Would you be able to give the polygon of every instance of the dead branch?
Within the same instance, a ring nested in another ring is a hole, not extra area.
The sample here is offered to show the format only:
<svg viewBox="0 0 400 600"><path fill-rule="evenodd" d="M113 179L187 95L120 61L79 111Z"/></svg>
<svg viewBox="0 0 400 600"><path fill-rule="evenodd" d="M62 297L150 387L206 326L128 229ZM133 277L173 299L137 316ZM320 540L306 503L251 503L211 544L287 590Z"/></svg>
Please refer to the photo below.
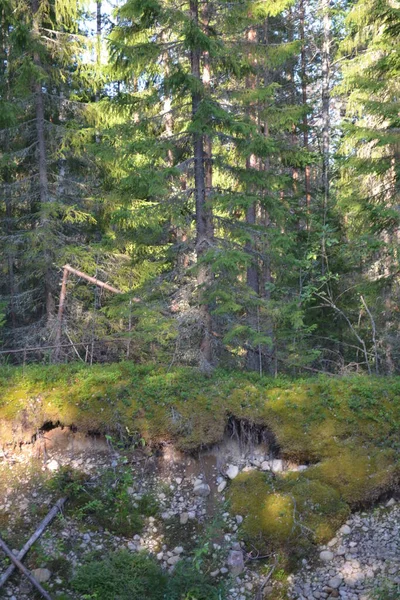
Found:
<svg viewBox="0 0 400 600"><path fill-rule="evenodd" d="M39 525L33 535L29 539L23 547L18 554L16 558L21 561L32 546L42 534L46 528L62 508L66 501L66 498L60 498L57 502L46 516ZM15 570L15 564L11 564L5 572L0 578L0 588L4 585L7 580Z"/></svg>
<svg viewBox="0 0 400 600"><path fill-rule="evenodd" d="M6 555L11 561L27 578L32 584L46 600L52 600L51 596L47 592L40 584L31 574L28 570L12 552L0 537L0 547Z"/></svg>
<svg viewBox="0 0 400 600"><path fill-rule="evenodd" d="M376 326L375 321L371 312L369 309L363 296L361 295L360 297L363 305L370 319L372 328L372 335L374 348L375 362L375 367L376 373L378 376L379 372L379 358L377 346L376 335Z"/></svg>

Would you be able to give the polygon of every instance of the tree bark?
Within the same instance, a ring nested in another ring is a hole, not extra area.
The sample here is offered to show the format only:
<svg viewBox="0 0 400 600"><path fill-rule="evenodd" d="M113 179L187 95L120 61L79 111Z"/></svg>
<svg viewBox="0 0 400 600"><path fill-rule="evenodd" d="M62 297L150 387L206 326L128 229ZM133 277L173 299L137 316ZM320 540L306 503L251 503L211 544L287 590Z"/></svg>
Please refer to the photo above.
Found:
<svg viewBox="0 0 400 600"><path fill-rule="evenodd" d="M331 91L330 87L331 83L330 79L331 73L331 52L332 34L331 30L332 26L330 8L330 0L321 0L321 8L323 23L323 34L322 53L321 57L322 61L322 149L323 161L322 176L323 198L323 227L326 223L327 213L330 194L330 144L331 130L330 111ZM326 246L325 231L323 231L322 240L322 272L325 273L326 259Z"/></svg>
<svg viewBox="0 0 400 600"><path fill-rule="evenodd" d="M247 269L246 279L247 285L254 293L255 297L259 297L260 293L259 268L258 261L254 256ZM260 371L260 364L261 356L259 348L248 348L246 355L246 366L249 370ZM246 222L249 227L250 236L252 234L252 228L257 222L258 203L252 202L248 207L246 211ZM253 56L252 48L257 42L257 32L254 27L250 27L247 33L247 41L249 45L248 56L250 62L255 69L256 62ZM254 307L249 307L249 325L255 330L259 329L258 309ZM258 170L260 165L256 156L252 153L246 160L246 170ZM256 89L256 75L253 73L247 77L246 85L247 89ZM255 123L257 120L257 107L253 105L248 107L248 115ZM246 250L250 253L254 250L256 245L253 239L246 242ZM255 193L251 185L249 185L249 194Z"/></svg>
<svg viewBox="0 0 400 600"><path fill-rule="evenodd" d="M45 117L43 91L41 78L39 75L34 85L36 121L37 151L39 182L40 222L40 226L42 230L42 239L44 259L44 274L45 296L46 314L47 320L53 316L55 308L55 304L52 292L51 277L53 258L53 252L51 248L51 238L50 229L51 217L49 213L49 205L51 200L49 192L45 132ZM33 29L34 37L38 40L40 36L40 16L39 14L40 4L39 0L32 0L33 24ZM35 50L33 56L33 61L39 72L43 69L39 52Z"/></svg>
<svg viewBox="0 0 400 600"><path fill-rule="evenodd" d="M194 172L196 220L196 246L197 258L199 263L197 281L198 285L202 290L201 308L203 324L203 334L200 346L200 363L209 365L213 363L212 342L212 319L209 306L203 296L211 282L211 275L209 267L202 262L202 258L213 243L214 232L211 207L207 204L205 165L204 138L203 133L194 131L193 138ZM202 80L201 69L201 49L196 47L191 49L190 55L191 61L191 74L200 84ZM195 120L201 104L201 93L197 89L192 92L192 116ZM190 16L196 26L199 26L199 5L198 0L190 0Z"/></svg>
<svg viewBox="0 0 400 600"><path fill-rule="evenodd" d="M308 103L307 80L307 58L305 32L305 0L300 0L300 23L299 27L300 31L301 49L301 76L302 102L304 111L303 120L303 141L304 149L308 151L309 147L308 115L307 113ZM305 171L305 195L306 201L307 231L310 226L311 191L311 173L310 166L306 164Z"/></svg>

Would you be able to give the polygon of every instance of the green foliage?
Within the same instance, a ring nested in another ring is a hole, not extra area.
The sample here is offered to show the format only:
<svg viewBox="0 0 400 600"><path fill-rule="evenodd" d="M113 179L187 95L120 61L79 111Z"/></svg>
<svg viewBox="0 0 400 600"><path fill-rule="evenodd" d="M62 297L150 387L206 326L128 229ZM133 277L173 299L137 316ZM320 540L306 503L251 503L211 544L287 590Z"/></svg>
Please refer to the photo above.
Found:
<svg viewBox="0 0 400 600"><path fill-rule="evenodd" d="M100 477L94 482L84 478L81 473L65 468L61 469L47 484L52 490L60 490L69 497L67 511L79 521L91 527L101 526L118 535L124 534L130 536L141 533L144 523L144 518L157 515L158 511L158 505L154 496L149 493L142 496L137 500L131 496L133 481L131 470L121 465L117 474L111 469L102 473Z"/></svg>
<svg viewBox="0 0 400 600"><path fill-rule="evenodd" d="M142 553L133 555L126 552L119 552L107 556L104 560L89 563L80 567L73 580L72 584L74 589L81 594L86 594L85 598L92 600L114 600L118 598L122 600L141 600L145 598L152 600L163 600L166 586L166 577L158 565L156 561Z"/></svg>
<svg viewBox="0 0 400 600"><path fill-rule="evenodd" d="M372 593L373 600L395 600L399 597L400 591L400 585L389 581L383 581L377 585Z"/></svg>
<svg viewBox="0 0 400 600"><path fill-rule="evenodd" d="M182 561L177 565L172 574L165 574L155 560L144 553L140 553L132 555L127 552L116 552L99 561L92 561L79 568L72 582L73 588L89 600L141 600L146 597L150 600L211 600L223 600L222 589L191 566L189 562Z"/></svg>

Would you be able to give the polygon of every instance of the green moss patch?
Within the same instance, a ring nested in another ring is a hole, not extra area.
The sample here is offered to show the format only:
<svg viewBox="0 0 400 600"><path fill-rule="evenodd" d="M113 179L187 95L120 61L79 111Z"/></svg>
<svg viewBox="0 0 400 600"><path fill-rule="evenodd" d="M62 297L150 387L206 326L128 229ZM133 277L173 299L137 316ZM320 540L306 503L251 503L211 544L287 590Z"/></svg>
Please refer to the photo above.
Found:
<svg viewBox="0 0 400 600"><path fill-rule="evenodd" d="M303 474L292 474L276 478L270 474L254 471L240 474L232 483L229 492L232 513L245 516L242 532L248 542L262 552L288 551L299 555L315 542L319 544L330 539L337 528L349 515L349 507L340 497L339 493L329 485L318 481L313 481Z"/></svg>

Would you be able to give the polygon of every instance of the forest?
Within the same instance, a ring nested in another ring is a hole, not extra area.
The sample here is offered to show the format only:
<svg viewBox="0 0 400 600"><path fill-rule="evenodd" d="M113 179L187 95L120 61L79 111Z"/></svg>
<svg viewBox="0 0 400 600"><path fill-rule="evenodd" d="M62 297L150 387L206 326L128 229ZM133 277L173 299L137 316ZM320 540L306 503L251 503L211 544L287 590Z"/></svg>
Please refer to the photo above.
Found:
<svg viewBox="0 0 400 600"><path fill-rule="evenodd" d="M395 0L188 0L142 0L88 5L72 0L3 0L1 4L0 141L0 320L1 362L6 363L83 361L89 364L122 360L196 366L207 374L217 367L247 369L265 375L318 373L391 375L399 373L399 138L400 4ZM63 269L66 264L93 281ZM63 273L65 298L59 308ZM96 282L108 283L112 292Z"/></svg>
<svg viewBox="0 0 400 600"><path fill-rule="evenodd" d="M400 0L0 0L0 598L19 600L400 600Z"/></svg>

